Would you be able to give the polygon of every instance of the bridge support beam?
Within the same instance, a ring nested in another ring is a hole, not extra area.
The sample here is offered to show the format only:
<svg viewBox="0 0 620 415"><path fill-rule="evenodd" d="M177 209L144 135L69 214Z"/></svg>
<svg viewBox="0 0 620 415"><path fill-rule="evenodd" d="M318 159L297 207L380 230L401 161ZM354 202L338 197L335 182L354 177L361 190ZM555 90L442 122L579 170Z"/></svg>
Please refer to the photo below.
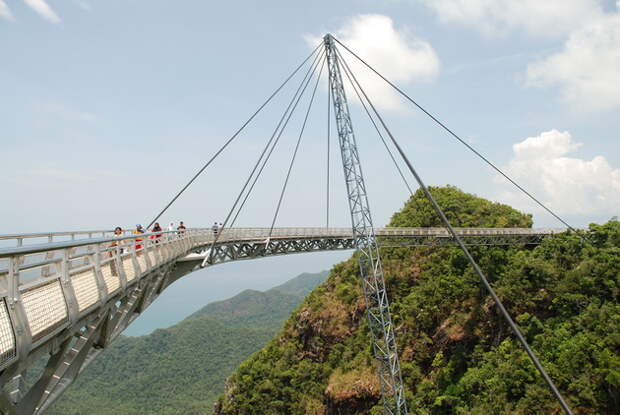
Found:
<svg viewBox="0 0 620 415"><path fill-rule="evenodd" d="M71 337L66 338L50 356L41 375L35 383L25 390L23 383L26 374L25 370L13 378L21 384L13 391L5 389L0 398L0 412L6 415L27 415L40 413L63 391L75 380L95 342L99 337L103 324L109 317L108 311L104 311L98 316L85 323L85 327L77 332Z"/></svg>
<svg viewBox="0 0 620 415"><path fill-rule="evenodd" d="M329 82L335 114L352 223L353 238L358 255L363 290L365 297L368 322L373 338L373 352L378 365L380 382L383 398L384 411L386 415L407 414L407 410L396 343L377 240L374 230L361 165L340 69L339 60L333 38L329 34L324 37L324 42L329 70Z"/></svg>

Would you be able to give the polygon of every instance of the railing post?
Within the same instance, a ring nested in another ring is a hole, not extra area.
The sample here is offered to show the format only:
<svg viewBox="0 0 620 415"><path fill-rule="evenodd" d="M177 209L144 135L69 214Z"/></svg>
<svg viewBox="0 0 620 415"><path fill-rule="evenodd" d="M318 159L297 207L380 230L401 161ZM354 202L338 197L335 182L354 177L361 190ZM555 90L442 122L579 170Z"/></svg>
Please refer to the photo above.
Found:
<svg viewBox="0 0 620 415"><path fill-rule="evenodd" d="M187 230L185 236L185 250L189 250L193 248L195 243L195 242L199 242L198 235L198 231L194 232L190 230ZM202 237L206 239L204 234L203 232Z"/></svg>
<svg viewBox="0 0 620 415"><path fill-rule="evenodd" d="M178 234L174 234L170 239L167 244L168 250L168 260L172 260L174 258L179 255L180 252L183 245L183 241L182 236Z"/></svg>
<svg viewBox="0 0 620 415"><path fill-rule="evenodd" d="M160 265L165 262L168 262L170 258L169 252L170 248L170 244L172 243L171 236L171 234L164 234L161 239L160 244Z"/></svg>
<svg viewBox="0 0 620 415"><path fill-rule="evenodd" d="M130 243L128 246L128 248L130 255L131 260L134 268L135 278L138 279L140 278L143 271L140 268L139 262L138 262L137 258L137 254L135 240L130 240L129 239Z"/></svg>
<svg viewBox="0 0 620 415"><path fill-rule="evenodd" d="M100 244L95 244L93 258L94 256L93 265L93 270L95 277L96 282L99 295L99 302L100 306L105 305L107 298L108 294L107 287L105 283L101 269L101 253Z"/></svg>
<svg viewBox="0 0 620 415"><path fill-rule="evenodd" d="M14 256L9 258L9 271L7 284L8 288L8 300L10 305L12 305L18 301L19 291L18 289L19 285L19 256Z"/></svg>
<svg viewBox="0 0 620 415"><path fill-rule="evenodd" d="M125 292L127 287L127 280L125 271L123 266L121 254L121 248L118 242L115 247L113 259L115 261L117 270L118 270L118 275L122 291Z"/></svg>
<svg viewBox="0 0 620 415"><path fill-rule="evenodd" d="M161 252L163 248L163 242L161 237L159 238L155 238L151 241L153 241L152 247L153 251L153 256L155 263L153 266L160 266L163 261L163 257L161 253Z"/></svg>
<svg viewBox="0 0 620 415"><path fill-rule="evenodd" d="M151 239L147 238L143 238L143 245L142 250L143 248L143 254L142 254L145 259L146 266L148 271L150 272L153 268L153 263L152 265L149 253L149 246Z"/></svg>
<svg viewBox="0 0 620 415"><path fill-rule="evenodd" d="M69 256L70 248L66 248L62 250L61 271L60 279L62 292L63 292L65 302L67 307L69 323L72 325L77 321L79 313L79 309L73 286L71 283L70 274L70 258Z"/></svg>
<svg viewBox="0 0 620 415"><path fill-rule="evenodd" d="M9 257L8 292L8 310L10 318L12 322L15 338L15 348L17 358L21 361L27 357L32 343L32 337L26 314L21 299L21 293L19 289L20 282L19 271L19 264L22 259L18 256Z"/></svg>
<svg viewBox="0 0 620 415"><path fill-rule="evenodd" d="M51 266L47 265L41 268L41 275L42 277L46 277L50 275L50 267ZM52 259L54 255L54 251L47 251L45 255L45 259L47 260ZM53 237L52 235L48 235L48 243L52 243L53 241Z"/></svg>

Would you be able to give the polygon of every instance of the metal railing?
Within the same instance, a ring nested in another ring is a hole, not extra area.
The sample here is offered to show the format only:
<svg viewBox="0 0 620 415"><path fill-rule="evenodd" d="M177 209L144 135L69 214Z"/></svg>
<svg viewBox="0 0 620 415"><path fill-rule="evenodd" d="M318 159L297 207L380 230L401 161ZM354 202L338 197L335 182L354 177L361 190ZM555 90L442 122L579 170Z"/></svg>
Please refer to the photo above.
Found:
<svg viewBox="0 0 620 415"><path fill-rule="evenodd" d="M83 240L114 237L114 230L91 230L89 231L73 231L15 234L0 234L0 240L3 244L0 252L7 248L58 242L83 242ZM329 236L344 236L352 234L351 228L298 227L297 227L273 228L272 237L288 237ZM457 228L458 233L464 235L495 235L500 234L504 235L517 234L552 234L564 232L563 228ZM380 236L433 235L448 235L447 229L439 227L423 227L413 228L385 227L375 229L376 234ZM223 230L223 235L233 238L266 238L269 234L270 228L233 228ZM192 228L193 231L203 231L207 234L214 234L210 228ZM123 230L123 236L132 237L131 231Z"/></svg>
<svg viewBox="0 0 620 415"><path fill-rule="evenodd" d="M40 270L40 276L45 277L54 273L59 274L61 257L66 249L71 267L82 257L86 263L98 248L100 253L111 253L111 246L120 246L124 249L129 249L136 239L166 241L178 239L181 234L176 231L164 231L157 233L133 234L126 231L119 238L110 230L0 235L0 240L10 241L11 248L0 248L0 277L8 275L10 267L10 258L14 258L13 263L14 269L22 274L22 281L30 280L37 275L32 270ZM217 235L219 244L236 241L247 241L283 238L290 239L325 238L352 238L351 228L313 228L289 227L285 228L236 228L214 231L207 228L195 228L187 230L181 235L199 237L201 244L207 244L214 241ZM457 233L464 236L548 235L564 232L564 229L498 228L458 228ZM436 238L451 238L446 228L376 228L376 235L385 238L403 238L419 236L432 236ZM47 242L39 243L43 237Z"/></svg>
<svg viewBox="0 0 620 415"><path fill-rule="evenodd" d="M0 258L4 266L0 271L0 369L15 360L26 357L29 351L47 340L59 330L76 322L94 309L107 303L121 290L138 280L142 276L161 265L175 260L206 240L207 233L212 238L212 233L201 230L188 230L184 233L170 232L152 233L124 236L116 238L105 237L27 245L23 243L25 238L37 238L41 234L17 235L12 238L23 241L16 248L0 249ZM56 234L46 234L53 238ZM67 236L72 233L60 233Z"/></svg>

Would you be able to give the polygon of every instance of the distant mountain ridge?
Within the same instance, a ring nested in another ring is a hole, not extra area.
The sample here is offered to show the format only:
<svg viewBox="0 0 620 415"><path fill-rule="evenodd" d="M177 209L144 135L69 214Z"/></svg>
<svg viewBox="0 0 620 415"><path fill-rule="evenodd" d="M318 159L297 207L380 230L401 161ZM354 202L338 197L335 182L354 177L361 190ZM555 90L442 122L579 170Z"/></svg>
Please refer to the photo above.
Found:
<svg viewBox="0 0 620 415"><path fill-rule="evenodd" d="M296 277L286 282L267 291L267 292L276 291L288 294L300 296L305 296L326 279L329 273L328 271L323 271L318 273L303 273Z"/></svg>
<svg viewBox="0 0 620 415"><path fill-rule="evenodd" d="M280 328L284 320L289 316L291 311L300 303L300 297L302 298L327 277L328 271L317 273L304 273L282 284L264 292L253 290L246 290L229 299L211 303L189 316L186 320L208 316L222 322L231 327L243 327L254 328L258 327L274 329Z"/></svg>
<svg viewBox="0 0 620 415"><path fill-rule="evenodd" d="M208 304L176 325L139 337L121 337L97 359L88 368L67 391L46 413L52 415L182 415L211 414L216 397L223 392L225 379L232 373L236 366L266 344L282 326L283 322L301 302L305 296L326 278L327 271L314 274L305 273L267 291L246 290L229 299Z"/></svg>

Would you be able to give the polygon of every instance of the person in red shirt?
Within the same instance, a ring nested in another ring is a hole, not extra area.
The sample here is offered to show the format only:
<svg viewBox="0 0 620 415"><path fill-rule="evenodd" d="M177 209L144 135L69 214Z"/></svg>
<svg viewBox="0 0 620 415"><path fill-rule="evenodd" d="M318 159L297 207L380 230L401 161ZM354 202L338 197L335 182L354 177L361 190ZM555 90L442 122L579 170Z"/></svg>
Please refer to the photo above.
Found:
<svg viewBox="0 0 620 415"><path fill-rule="evenodd" d="M161 227L158 222L156 222L152 229L152 232L161 232L163 231ZM156 239L155 243L159 243L159 238L161 238L162 234L163 233L158 233L154 235L151 235L150 238L152 238Z"/></svg>

